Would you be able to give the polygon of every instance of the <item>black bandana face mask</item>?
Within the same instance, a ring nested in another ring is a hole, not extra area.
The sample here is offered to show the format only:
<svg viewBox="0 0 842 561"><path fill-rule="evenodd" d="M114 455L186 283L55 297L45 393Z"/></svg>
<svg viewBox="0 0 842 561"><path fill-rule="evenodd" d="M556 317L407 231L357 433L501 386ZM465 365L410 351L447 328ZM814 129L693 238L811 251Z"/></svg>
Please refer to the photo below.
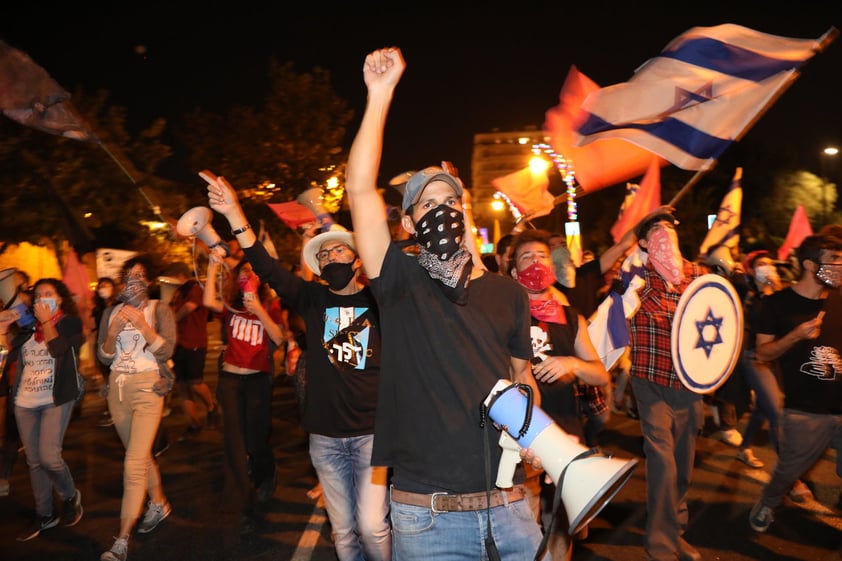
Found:
<svg viewBox="0 0 842 561"><path fill-rule="evenodd" d="M439 205L424 215L416 225L415 238L423 249L444 261L449 259L459 251L465 234L464 217L462 212L445 205Z"/></svg>
<svg viewBox="0 0 842 561"><path fill-rule="evenodd" d="M461 245L465 233L463 213L445 205L440 205L423 216L416 225L415 237L421 247L418 262L440 286L446 296L456 304L463 305L467 303L467 290L472 270L471 256Z"/></svg>
<svg viewBox="0 0 842 561"><path fill-rule="evenodd" d="M333 262L321 267L321 271L320 278L326 282L332 290L337 291L346 287L353 278L355 273L353 267L353 263L343 263Z"/></svg>

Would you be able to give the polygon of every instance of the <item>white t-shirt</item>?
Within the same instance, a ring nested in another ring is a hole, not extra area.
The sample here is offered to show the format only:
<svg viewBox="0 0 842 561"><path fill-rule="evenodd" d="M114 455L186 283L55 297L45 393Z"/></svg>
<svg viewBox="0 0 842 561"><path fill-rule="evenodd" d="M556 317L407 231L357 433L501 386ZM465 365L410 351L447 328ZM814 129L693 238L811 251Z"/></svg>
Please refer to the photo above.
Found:
<svg viewBox="0 0 842 561"><path fill-rule="evenodd" d="M24 408L34 408L53 404L53 390L55 375L55 360L49 353L46 341L36 342L34 337L30 337L21 348L20 359L23 365L19 387L15 399L15 405Z"/></svg>
<svg viewBox="0 0 842 561"><path fill-rule="evenodd" d="M157 371L159 367L154 354L148 350L147 342L140 331L129 322L116 337L116 354L110 368L114 372L128 374L150 371ZM154 325L154 320L152 306L148 305L144 308L145 319L149 325ZM112 315L117 312L116 307Z"/></svg>

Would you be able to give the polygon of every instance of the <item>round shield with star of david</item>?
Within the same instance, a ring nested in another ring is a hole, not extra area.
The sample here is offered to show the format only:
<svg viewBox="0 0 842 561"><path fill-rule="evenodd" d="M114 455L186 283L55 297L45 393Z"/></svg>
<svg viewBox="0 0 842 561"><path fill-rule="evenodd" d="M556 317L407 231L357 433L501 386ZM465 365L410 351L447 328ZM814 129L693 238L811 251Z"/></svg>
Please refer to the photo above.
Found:
<svg viewBox="0 0 842 561"><path fill-rule="evenodd" d="M737 363L741 349L743 333L743 318L741 301L732 284L721 276L713 274L705 274L691 282L679 300L673 320L671 335L671 351L673 364L681 381L686 388L696 393L705 394L713 392L727 380Z"/></svg>

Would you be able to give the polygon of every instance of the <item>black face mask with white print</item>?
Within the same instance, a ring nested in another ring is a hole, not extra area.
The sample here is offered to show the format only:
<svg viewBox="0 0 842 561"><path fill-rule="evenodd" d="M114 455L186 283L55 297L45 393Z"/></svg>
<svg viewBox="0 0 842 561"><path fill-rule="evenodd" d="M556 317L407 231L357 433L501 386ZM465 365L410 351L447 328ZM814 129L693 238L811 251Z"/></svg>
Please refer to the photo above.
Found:
<svg viewBox="0 0 842 561"><path fill-rule="evenodd" d="M467 291L472 269L471 256L462 246L465 230L463 213L446 205L440 205L424 215L417 223L415 237L421 247L418 262L440 286L446 296L455 303L463 305L467 302Z"/></svg>
<svg viewBox="0 0 842 561"><path fill-rule="evenodd" d="M446 205L439 205L424 215L416 225L415 237L422 249L436 256L443 261L448 260L459 251L465 234L464 217L462 212Z"/></svg>

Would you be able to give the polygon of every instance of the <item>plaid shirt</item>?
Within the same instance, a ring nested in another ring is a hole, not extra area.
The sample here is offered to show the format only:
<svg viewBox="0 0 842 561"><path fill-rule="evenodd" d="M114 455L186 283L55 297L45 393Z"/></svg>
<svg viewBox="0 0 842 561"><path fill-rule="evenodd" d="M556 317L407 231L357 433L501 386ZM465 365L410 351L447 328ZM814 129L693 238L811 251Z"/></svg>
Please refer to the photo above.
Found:
<svg viewBox="0 0 842 561"><path fill-rule="evenodd" d="M630 320L631 375L659 385L680 389L685 389L674 369L671 354L671 334L672 322L680 297L690 283L704 272L698 265L684 259L684 278L678 290L670 289L666 282L654 269L650 261L643 270L644 287L639 291L640 307L638 311Z"/></svg>
<svg viewBox="0 0 842 561"><path fill-rule="evenodd" d="M604 397L604 393L601 387L587 384L577 380L575 387L575 394L578 401L580 417L585 418L599 416L609 409Z"/></svg>

